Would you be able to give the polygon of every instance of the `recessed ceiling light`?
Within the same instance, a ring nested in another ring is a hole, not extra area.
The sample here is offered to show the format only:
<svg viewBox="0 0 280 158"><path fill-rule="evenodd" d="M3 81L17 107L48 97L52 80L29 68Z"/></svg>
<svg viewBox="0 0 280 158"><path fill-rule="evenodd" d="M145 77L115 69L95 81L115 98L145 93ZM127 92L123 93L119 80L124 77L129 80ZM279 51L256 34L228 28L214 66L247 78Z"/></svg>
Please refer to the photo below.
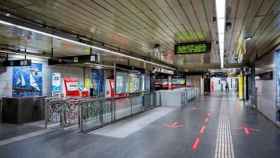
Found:
<svg viewBox="0 0 280 158"><path fill-rule="evenodd" d="M253 38L253 34L251 33L245 33L245 35L244 39L247 41L252 39Z"/></svg>
<svg viewBox="0 0 280 158"><path fill-rule="evenodd" d="M246 37L245 40L248 41L252 39L252 37Z"/></svg>
<svg viewBox="0 0 280 158"><path fill-rule="evenodd" d="M224 35L225 31L225 19L226 21L225 17L226 9L225 10L226 6L226 0L215 0L216 4L217 23L218 27L218 32L219 44L220 58L221 68L225 67L224 66L224 41L225 33Z"/></svg>

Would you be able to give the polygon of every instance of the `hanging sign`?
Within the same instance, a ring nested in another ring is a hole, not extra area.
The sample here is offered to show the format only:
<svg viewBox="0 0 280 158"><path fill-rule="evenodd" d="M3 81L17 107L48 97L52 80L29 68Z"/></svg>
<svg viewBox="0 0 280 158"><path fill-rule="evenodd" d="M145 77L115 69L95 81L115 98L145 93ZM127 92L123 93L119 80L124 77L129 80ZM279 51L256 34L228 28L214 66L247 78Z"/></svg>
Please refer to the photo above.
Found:
<svg viewBox="0 0 280 158"><path fill-rule="evenodd" d="M209 43L205 42L200 42L198 43L180 43L175 45L175 54L195 54L206 53L210 50L210 46L211 46Z"/></svg>

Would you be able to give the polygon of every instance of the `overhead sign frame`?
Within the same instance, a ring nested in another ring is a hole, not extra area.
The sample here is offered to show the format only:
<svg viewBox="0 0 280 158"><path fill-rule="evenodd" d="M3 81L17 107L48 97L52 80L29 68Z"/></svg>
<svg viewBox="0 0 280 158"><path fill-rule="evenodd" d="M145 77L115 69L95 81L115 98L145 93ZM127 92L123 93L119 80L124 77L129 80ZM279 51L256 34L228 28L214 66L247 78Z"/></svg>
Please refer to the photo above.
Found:
<svg viewBox="0 0 280 158"><path fill-rule="evenodd" d="M2 65L7 67L8 66L12 66L10 67L15 66L31 66L32 62L30 59L25 59L21 60L4 60L2 64Z"/></svg>

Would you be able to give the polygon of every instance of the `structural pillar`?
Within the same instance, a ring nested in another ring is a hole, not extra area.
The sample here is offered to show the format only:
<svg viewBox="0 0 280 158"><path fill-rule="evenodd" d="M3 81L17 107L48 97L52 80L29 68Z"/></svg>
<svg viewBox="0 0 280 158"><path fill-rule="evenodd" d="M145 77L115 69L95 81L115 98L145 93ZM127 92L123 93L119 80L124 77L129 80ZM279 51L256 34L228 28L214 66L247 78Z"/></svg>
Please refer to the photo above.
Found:
<svg viewBox="0 0 280 158"><path fill-rule="evenodd" d="M239 88L238 90L239 90L238 94L240 95L238 95L240 100L244 100L244 75L242 71L239 76L239 83L238 81L239 85L238 84Z"/></svg>

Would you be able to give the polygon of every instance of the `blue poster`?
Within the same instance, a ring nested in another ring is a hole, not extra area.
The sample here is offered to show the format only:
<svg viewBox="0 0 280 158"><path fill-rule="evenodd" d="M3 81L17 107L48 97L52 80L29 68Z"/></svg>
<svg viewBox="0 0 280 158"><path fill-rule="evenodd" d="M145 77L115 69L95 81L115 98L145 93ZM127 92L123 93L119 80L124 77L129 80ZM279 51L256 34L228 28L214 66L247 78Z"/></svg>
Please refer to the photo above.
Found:
<svg viewBox="0 0 280 158"><path fill-rule="evenodd" d="M34 63L30 66L13 67L13 80L12 95L13 97L32 96L42 96L42 64Z"/></svg>
<svg viewBox="0 0 280 158"><path fill-rule="evenodd" d="M279 107L280 107L280 96L279 98L280 94L280 50L277 50L275 53L274 60L276 68L275 70L274 77L275 75L276 85L276 106Z"/></svg>
<svg viewBox="0 0 280 158"><path fill-rule="evenodd" d="M61 77L61 73L52 73L52 85L51 87L52 91L52 95L54 96L60 94L62 90L61 85L62 80Z"/></svg>
<svg viewBox="0 0 280 158"><path fill-rule="evenodd" d="M100 69L92 69L92 82L94 95L99 96L103 94L104 94L105 91L104 90L105 83L104 82L104 70Z"/></svg>

